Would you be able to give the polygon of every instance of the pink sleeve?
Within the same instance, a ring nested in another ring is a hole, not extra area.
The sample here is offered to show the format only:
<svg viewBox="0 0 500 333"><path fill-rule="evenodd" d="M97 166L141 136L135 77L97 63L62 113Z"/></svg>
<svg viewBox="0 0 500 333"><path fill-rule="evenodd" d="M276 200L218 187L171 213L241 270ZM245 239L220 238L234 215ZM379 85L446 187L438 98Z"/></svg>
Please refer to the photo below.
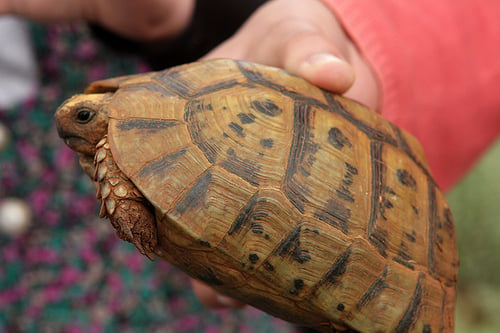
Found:
<svg viewBox="0 0 500 333"><path fill-rule="evenodd" d="M383 116L415 135L424 146L434 177L443 189L447 189L462 177L500 132L500 1L496 0L409 0L405 1L383 0L323 0L337 15L347 32L370 63L380 82L383 94L381 112Z"/></svg>

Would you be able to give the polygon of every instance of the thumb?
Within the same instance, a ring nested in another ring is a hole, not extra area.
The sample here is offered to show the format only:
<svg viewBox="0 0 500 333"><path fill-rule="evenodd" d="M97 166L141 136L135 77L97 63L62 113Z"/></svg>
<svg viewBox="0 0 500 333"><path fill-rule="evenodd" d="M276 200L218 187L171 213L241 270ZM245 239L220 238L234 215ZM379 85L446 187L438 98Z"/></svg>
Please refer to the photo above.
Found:
<svg viewBox="0 0 500 333"><path fill-rule="evenodd" d="M354 69L341 55L350 55L350 41L333 15L318 1L305 2L301 0L293 2L294 6L290 6L290 1L270 1L253 15L234 36L207 54L205 58L224 57L250 61L282 68L305 79L322 88L338 93L345 93L354 84ZM275 15L282 11L284 15Z"/></svg>
<svg viewBox="0 0 500 333"><path fill-rule="evenodd" d="M283 67L290 72L302 77L314 84L327 90L338 93L344 93L353 85L355 78L354 69L340 54L339 50L319 31L312 31L298 34L287 42L282 50Z"/></svg>
<svg viewBox="0 0 500 333"><path fill-rule="evenodd" d="M204 58L232 58L264 64L282 68L309 81L313 84L330 91L341 94L347 91L354 84L355 73L353 68L341 55L335 44L314 27L295 23L280 25L269 34L259 33L258 29L244 29L206 55Z"/></svg>

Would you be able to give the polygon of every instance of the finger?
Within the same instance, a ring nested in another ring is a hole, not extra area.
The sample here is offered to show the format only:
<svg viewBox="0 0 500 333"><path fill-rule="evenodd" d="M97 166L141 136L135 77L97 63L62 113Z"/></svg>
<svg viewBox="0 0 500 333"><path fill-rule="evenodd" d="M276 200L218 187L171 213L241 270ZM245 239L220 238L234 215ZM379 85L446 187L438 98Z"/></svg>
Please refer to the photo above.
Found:
<svg viewBox="0 0 500 333"><path fill-rule="evenodd" d="M87 21L99 23L110 30L125 37L140 41L154 40L176 36L189 24L196 0L144 0L140 1L132 0L108 0L104 1L94 0L0 0L0 14L13 14L39 22L52 22Z"/></svg>
<svg viewBox="0 0 500 333"><path fill-rule="evenodd" d="M191 281L193 290L194 292L203 304L211 308L240 308L246 305L245 304L234 299L220 294L213 289L199 281L192 279Z"/></svg>
<svg viewBox="0 0 500 333"><path fill-rule="evenodd" d="M224 57L245 60L283 68L306 79L312 83L328 90L339 93L343 93L351 87L354 81L354 70L344 59L344 55L348 55L347 38L334 16L317 1L302 1L296 1L293 10L288 1L273 1L262 7L247 22L234 36L207 54L206 58ZM292 11L280 16L276 15L277 12L284 12L288 10ZM316 22L325 22L320 26Z"/></svg>
<svg viewBox="0 0 500 333"><path fill-rule="evenodd" d="M0 14L12 14L33 20L42 22L61 21L75 20L84 18L86 5L89 1L78 1L56 0L0 0Z"/></svg>
<svg viewBox="0 0 500 333"><path fill-rule="evenodd" d="M292 73L302 77L314 84L327 90L338 93L344 93L353 85L355 77L353 69L349 63L342 59L338 52L328 40L317 31L297 31L296 35L288 40L285 45L274 42L270 45L266 45L265 41L261 41L262 45L262 51L251 52L246 54L241 52L245 43L243 37L237 36L221 45L206 55L206 58L232 58L255 62L283 68Z"/></svg>
<svg viewBox="0 0 500 333"><path fill-rule="evenodd" d="M11 14L12 12L11 5L11 1L9 0L0 0L0 14Z"/></svg>
<svg viewBox="0 0 500 333"><path fill-rule="evenodd" d="M290 72L302 77L314 84L327 90L339 93L344 93L353 85L355 77L353 68L349 63L342 59L340 53L322 32L313 30L307 31L299 32L292 38L277 52L282 52L278 57L282 59L283 67Z"/></svg>

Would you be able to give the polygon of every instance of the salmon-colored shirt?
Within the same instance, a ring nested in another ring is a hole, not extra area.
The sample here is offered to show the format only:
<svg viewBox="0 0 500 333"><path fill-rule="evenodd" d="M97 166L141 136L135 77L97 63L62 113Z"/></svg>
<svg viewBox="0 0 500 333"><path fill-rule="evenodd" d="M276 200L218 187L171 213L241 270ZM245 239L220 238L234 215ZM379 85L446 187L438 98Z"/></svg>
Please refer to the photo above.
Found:
<svg viewBox="0 0 500 333"><path fill-rule="evenodd" d="M350 36L372 67L380 82L383 94L380 112L386 118L415 135L423 145L433 174L439 185L446 190L462 177L500 133L500 0L407 0L403 1L389 0L323 0L335 13Z"/></svg>

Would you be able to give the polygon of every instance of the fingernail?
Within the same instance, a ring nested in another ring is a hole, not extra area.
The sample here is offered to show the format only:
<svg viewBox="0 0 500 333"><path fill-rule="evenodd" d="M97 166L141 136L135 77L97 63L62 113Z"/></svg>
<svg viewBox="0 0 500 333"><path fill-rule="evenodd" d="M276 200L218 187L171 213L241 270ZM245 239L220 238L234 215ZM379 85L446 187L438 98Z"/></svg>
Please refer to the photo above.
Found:
<svg viewBox="0 0 500 333"><path fill-rule="evenodd" d="M327 64L332 63L344 63L346 62L337 57L331 54L327 53L319 53L313 55L309 57L304 61L302 65L310 65L315 66Z"/></svg>
<svg viewBox="0 0 500 333"><path fill-rule="evenodd" d="M338 93L344 93L353 83L355 78L353 69L349 63L342 59L332 54L326 53L318 53L310 56L302 63L299 71L301 76L302 76L314 84L319 86L327 90Z"/></svg>
<svg viewBox="0 0 500 333"><path fill-rule="evenodd" d="M221 306L226 307L237 307L241 304L236 300L234 299L223 295L217 294L216 296L216 300Z"/></svg>

